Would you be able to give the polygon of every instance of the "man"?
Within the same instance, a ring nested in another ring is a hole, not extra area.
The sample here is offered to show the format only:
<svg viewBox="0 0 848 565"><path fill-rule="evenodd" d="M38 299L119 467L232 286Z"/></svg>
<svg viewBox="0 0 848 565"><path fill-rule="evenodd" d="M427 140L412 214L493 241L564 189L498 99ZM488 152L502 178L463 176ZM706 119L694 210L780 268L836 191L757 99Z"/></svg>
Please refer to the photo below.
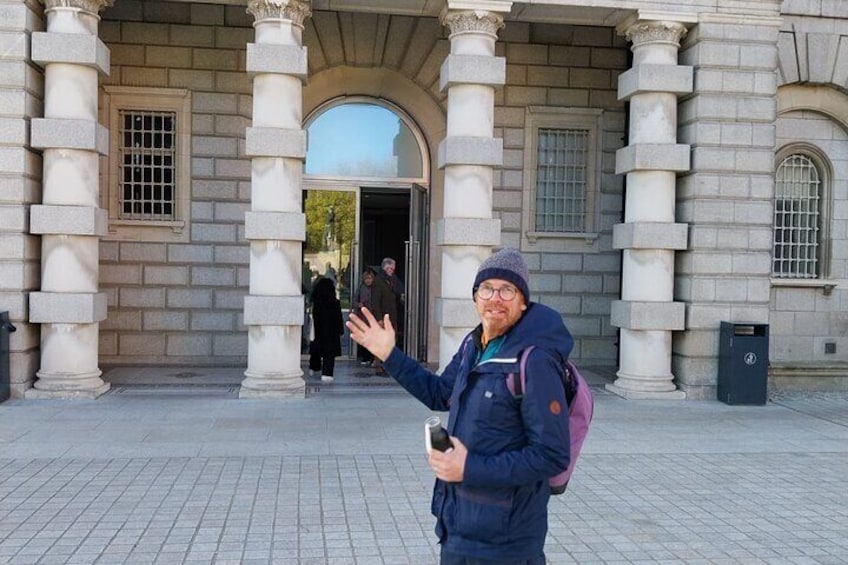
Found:
<svg viewBox="0 0 848 565"><path fill-rule="evenodd" d="M366 285L369 293L369 304L357 304L359 313L366 307L372 314L375 319L382 323L385 316L388 316L391 321L397 318L396 304L394 295L384 280L378 277L375 269L369 266L365 268L362 275L364 284ZM386 376L380 359L371 356L376 376Z"/></svg>
<svg viewBox="0 0 848 565"><path fill-rule="evenodd" d="M392 257L385 257L381 263L380 277L386 284L393 294L395 301L395 306L396 316L391 318L396 335L397 340L402 346L403 341L404 325L404 283L396 273L397 263Z"/></svg>
<svg viewBox="0 0 848 565"><path fill-rule="evenodd" d="M390 257L385 257L381 263L381 268L382 272L380 275L383 280L388 284L392 291L396 296L398 300L402 300L404 293L404 287L403 282L396 274L396 261Z"/></svg>
<svg viewBox="0 0 848 565"><path fill-rule="evenodd" d="M370 350L402 386L432 410L450 411L448 430L454 448L444 453L432 450L427 459L436 476L431 509L437 519L436 532L441 544L441 565L470 565L545 564L544 546L547 530L548 478L566 469L570 458L568 420L560 414L568 409L562 382L562 366L574 343L559 314L546 306L529 302L528 269L519 251L505 248L484 261L478 270L472 290L480 325L470 333L441 376L433 374L395 347L393 327L387 318L382 329L368 310L363 310L365 321L353 314L348 324L353 339ZM535 346L527 359L525 395L519 401L506 387L506 374L519 372L518 355L531 344Z"/></svg>

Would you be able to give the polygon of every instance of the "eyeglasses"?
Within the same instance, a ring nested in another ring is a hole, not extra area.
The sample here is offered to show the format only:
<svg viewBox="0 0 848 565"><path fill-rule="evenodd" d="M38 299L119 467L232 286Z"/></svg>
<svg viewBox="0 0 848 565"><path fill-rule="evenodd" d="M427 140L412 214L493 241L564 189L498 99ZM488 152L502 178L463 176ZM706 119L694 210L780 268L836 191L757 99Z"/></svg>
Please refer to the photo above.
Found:
<svg viewBox="0 0 848 565"><path fill-rule="evenodd" d="M495 288L489 285L481 285L476 292L477 296L483 300L491 300L496 292L499 295L500 299L507 302L513 300L518 292L517 289L511 286L504 286L499 288Z"/></svg>

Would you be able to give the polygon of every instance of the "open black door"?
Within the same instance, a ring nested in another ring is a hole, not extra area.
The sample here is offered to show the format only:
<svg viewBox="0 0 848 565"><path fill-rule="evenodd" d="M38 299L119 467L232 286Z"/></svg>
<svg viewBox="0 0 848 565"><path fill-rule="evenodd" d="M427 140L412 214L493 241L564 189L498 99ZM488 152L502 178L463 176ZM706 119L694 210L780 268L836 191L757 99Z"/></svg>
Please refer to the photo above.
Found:
<svg viewBox="0 0 848 565"><path fill-rule="evenodd" d="M404 336L404 350L412 357L420 361L426 360L427 314L427 280L428 268L426 246L428 239L429 217L429 202L425 188L417 184L412 186L410 193L409 220L409 236L405 243L405 270L407 278L406 309L406 330Z"/></svg>
<svg viewBox="0 0 848 565"><path fill-rule="evenodd" d="M397 266L396 272L404 284L404 299L399 313L398 344L405 352L414 358L422 360L426 357L427 317L427 245L429 230L429 204L427 190L417 184L408 189L373 187L361 187L361 230L358 247L361 254L361 266L370 265L378 269L383 258L388 257L395 259Z"/></svg>

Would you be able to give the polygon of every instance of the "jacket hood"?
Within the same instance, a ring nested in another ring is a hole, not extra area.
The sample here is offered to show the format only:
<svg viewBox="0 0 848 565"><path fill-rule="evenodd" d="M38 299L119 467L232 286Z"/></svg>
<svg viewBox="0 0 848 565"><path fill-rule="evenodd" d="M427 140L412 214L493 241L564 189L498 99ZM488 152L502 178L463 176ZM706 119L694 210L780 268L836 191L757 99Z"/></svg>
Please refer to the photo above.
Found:
<svg viewBox="0 0 848 565"><path fill-rule="evenodd" d="M561 363L567 360L573 347L573 338L564 323L561 314L544 305L531 302L521 318L507 333L504 341L496 356L500 358L518 357L521 351L532 345L560 358ZM474 333L482 332L482 327L478 326ZM475 338L479 345L479 337Z"/></svg>

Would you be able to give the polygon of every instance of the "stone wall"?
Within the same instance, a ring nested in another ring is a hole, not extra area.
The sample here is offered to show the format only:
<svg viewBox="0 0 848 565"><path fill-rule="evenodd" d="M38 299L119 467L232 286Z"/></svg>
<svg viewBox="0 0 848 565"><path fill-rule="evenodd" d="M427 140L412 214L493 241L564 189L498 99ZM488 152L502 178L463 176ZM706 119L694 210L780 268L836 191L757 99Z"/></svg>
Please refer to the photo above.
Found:
<svg viewBox="0 0 848 565"><path fill-rule="evenodd" d="M824 255L823 275L838 285L828 293L823 287L773 287L771 293L770 336L770 358L772 365L802 367L848 361L848 232L848 134L843 126L821 113L809 110L786 112L777 120L777 147L781 148L787 145L804 143L816 148L827 157L829 169L824 186L828 228L823 234L823 240L829 240L829 251ZM834 353L825 353L825 343L833 343L837 349Z"/></svg>
<svg viewBox="0 0 848 565"><path fill-rule="evenodd" d="M591 244L583 240L559 242L562 251L524 251L531 271L530 287L532 298L561 312L575 339L574 357L585 365L617 366L617 329L609 324L610 304L620 296L620 252L612 248L612 226L622 221L624 178L615 174L615 151L624 146L626 116L624 104L617 101L618 75L629 68L629 44L611 28L563 25L530 24L507 22L498 45L499 53L507 58L507 84L496 96L496 136L504 139L504 166L495 176L494 208L502 223L502 243L522 248L522 195L529 182L523 169L525 154L525 107L544 106L602 109L602 144L600 190L597 201L598 239Z"/></svg>
<svg viewBox="0 0 848 565"><path fill-rule="evenodd" d="M42 70L29 61L30 34L34 31L44 31L43 11L39 5L21 0L0 0L0 94L0 310L8 310L17 331L11 334L11 392L13 397L22 397L25 389L30 387L37 369L40 334L38 324L28 324L27 292L39 289L40 238L29 234L29 205L41 202L42 161L40 152L29 148L30 119L43 115L44 80Z"/></svg>
<svg viewBox="0 0 848 565"><path fill-rule="evenodd" d="M252 82L245 70L245 47L253 38L252 19L242 7L199 4L122 1L104 11L100 34L112 52L112 70L106 85L189 89L192 97L190 241L186 243L113 241L107 235L101 243L101 287L109 296L109 317L101 323L100 364L182 364L234 366L246 364L247 336L241 322L244 296L247 292L249 251L243 236L244 212L249 208L250 162L243 154L245 129L250 123Z"/></svg>
<svg viewBox="0 0 848 565"><path fill-rule="evenodd" d="M848 201L847 129L848 125L848 51L845 46L848 35L848 3L837 1L812 2L801 0L786 0L781 9L783 16L779 39L778 92L777 149L792 144L805 144L821 154L827 171L822 239L824 246L821 269L826 285L808 281L812 286L774 286L771 291L770 333L771 381L775 387L794 388L846 389L846 363L848 357ZM835 349L832 353L826 352L826 343Z"/></svg>
<svg viewBox="0 0 848 565"><path fill-rule="evenodd" d="M695 66L695 92L681 101L679 108L679 142L692 145L692 170L678 179L677 221L690 223L688 251L676 253L675 299L686 303L686 331L674 334L672 366L679 388L687 392L687 398L714 398L718 366L719 322L768 323L769 310L774 182L774 134L778 23L779 18L751 18L743 23L732 17L704 17L689 33L681 49L681 64Z"/></svg>
<svg viewBox="0 0 848 565"><path fill-rule="evenodd" d="M197 4L150 3L124 0L104 11L100 35L112 52L112 72L107 85L190 89L192 96L192 164L190 242L116 241L108 236L101 242L101 288L109 294L109 316L101 325L101 359L103 365L149 363L239 365L245 362L247 339L241 320L248 279L248 248L243 237L243 216L249 206L250 162L243 154L244 132L251 115L251 78L244 70L245 46L254 38L251 23L242 8ZM616 100L617 77L628 65L628 46L610 28L507 24L497 50L508 58L507 85L496 94L496 135L505 138L504 167L495 177L494 209L503 226L502 244L519 246L524 175L524 110L529 104L604 109L601 190L598 202L599 238L591 251L528 253L533 299L560 310L577 339L575 355L585 363L612 365L616 364L615 331L609 324L609 304L619 293L619 253L611 248L611 228L621 220L623 181L614 175L614 151L623 145L625 117L623 105ZM335 65L386 67L403 74L443 105L438 89L438 67L448 48L444 33L435 19L316 12L308 22L304 41L310 49L310 72L319 72ZM351 43L337 35L352 24L382 30L385 45ZM412 37L403 50L390 38Z"/></svg>

